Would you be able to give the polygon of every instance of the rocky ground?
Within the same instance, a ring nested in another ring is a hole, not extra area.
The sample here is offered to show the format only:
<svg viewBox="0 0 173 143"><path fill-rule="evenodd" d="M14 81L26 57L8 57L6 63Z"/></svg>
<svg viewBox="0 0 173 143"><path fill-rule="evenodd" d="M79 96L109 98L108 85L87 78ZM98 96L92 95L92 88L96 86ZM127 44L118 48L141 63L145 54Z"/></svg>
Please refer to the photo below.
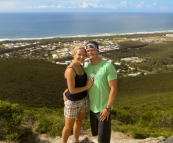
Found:
<svg viewBox="0 0 173 143"><path fill-rule="evenodd" d="M162 136L155 138L138 139L135 139L120 132L113 132L112 130L111 138L111 142L109 143L173 143L173 136L170 137L166 139L166 138ZM81 135L79 139L79 143L98 143L97 138L98 137L92 137L90 132L89 130L87 131L83 131L82 130ZM47 137L46 135L39 135L36 140L35 143L62 143L61 137L58 136L54 138ZM72 134L69 138L67 143L73 143L73 137ZM0 143L7 143L5 142L4 142L0 141Z"/></svg>
<svg viewBox="0 0 173 143"><path fill-rule="evenodd" d="M138 139L135 139L120 132L112 132L111 137L111 142L109 143L173 143L173 136L167 139L166 138L162 136L155 138ZM98 137L92 137L90 133L85 131L86 132L82 132L80 137L79 139L80 143L98 143L97 138ZM46 136L42 135L40 137L39 135L38 143L62 143L62 141L60 137L52 138L47 138ZM70 136L68 142L66 143L73 143L72 138L73 140L73 136Z"/></svg>

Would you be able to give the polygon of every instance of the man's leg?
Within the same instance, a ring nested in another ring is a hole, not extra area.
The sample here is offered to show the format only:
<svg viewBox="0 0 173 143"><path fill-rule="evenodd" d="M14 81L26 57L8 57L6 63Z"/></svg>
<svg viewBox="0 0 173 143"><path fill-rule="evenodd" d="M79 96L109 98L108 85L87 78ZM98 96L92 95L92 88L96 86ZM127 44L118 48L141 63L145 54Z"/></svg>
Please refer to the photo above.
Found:
<svg viewBox="0 0 173 143"><path fill-rule="evenodd" d="M107 122L106 120L102 122L103 121L99 121L98 134L98 142L101 143L110 143L111 131L111 114L110 112L109 119Z"/></svg>
<svg viewBox="0 0 173 143"><path fill-rule="evenodd" d="M90 122L91 128L92 136L97 136L98 134L98 121L97 114L98 114L100 113L95 113L90 110Z"/></svg>

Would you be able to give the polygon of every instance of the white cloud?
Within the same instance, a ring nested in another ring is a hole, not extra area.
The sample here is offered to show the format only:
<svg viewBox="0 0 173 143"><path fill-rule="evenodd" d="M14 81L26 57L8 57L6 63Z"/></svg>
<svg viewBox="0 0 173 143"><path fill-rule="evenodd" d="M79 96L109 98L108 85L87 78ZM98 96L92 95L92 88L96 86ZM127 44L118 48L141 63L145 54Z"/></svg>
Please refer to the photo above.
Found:
<svg viewBox="0 0 173 143"><path fill-rule="evenodd" d="M135 8L141 8L143 6L139 4L135 6L137 7Z"/></svg>
<svg viewBox="0 0 173 143"><path fill-rule="evenodd" d="M122 1L120 5L124 7L126 7L127 3L126 1Z"/></svg>
<svg viewBox="0 0 173 143"><path fill-rule="evenodd" d="M41 6L43 5L37 7L40 8L44 8L42 9L49 8L54 8L54 6L53 5L49 6L43 6L45 5Z"/></svg>
<svg viewBox="0 0 173 143"><path fill-rule="evenodd" d="M27 6L24 8L35 9L47 9L50 8L48 9L54 8L58 8L53 5L48 6L46 5L41 5L39 6Z"/></svg>
<svg viewBox="0 0 173 143"><path fill-rule="evenodd" d="M168 2L159 2L159 0L156 4L156 0L150 1L141 0L137 1L119 0L0 0L0 11L33 11L29 9L39 9L40 11L44 11L52 9L52 10L59 9L63 9L68 11L68 9L78 9L82 8L83 10L92 9L117 9L116 11L128 11L128 9L131 11L137 10L135 11L143 11L146 9L149 11L153 11L154 9L160 11L158 10L165 11L167 10L172 11L172 5L168 4L170 5L164 4Z"/></svg>
<svg viewBox="0 0 173 143"><path fill-rule="evenodd" d="M95 3L91 3L83 2L81 6L81 8L86 8L91 7L95 8L100 7Z"/></svg>
<svg viewBox="0 0 173 143"><path fill-rule="evenodd" d="M143 1L139 4L133 6L137 8L142 8L146 7L150 8L156 5L156 2L151 4L145 4Z"/></svg>
<svg viewBox="0 0 173 143"><path fill-rule="evenodd" d="M83 8L87 8L88 7L88 3L84 2L83 2L81 7Z"/></svg>
<svg viewBox="0 0 173 143"><path fill-rule="evenodd" d="M97 8L101 8L112 9L116 9L118 6L118 5L106 3L105 2L103 3L99 3L99 0L97 4L97 2L93 3L90 3L85 1L85 2L82 3L81 8L90 8L88 7ZM119 6L124 6L123 7L126 5L126 1L122 2Z"/></svg>
<svg viewBox="0 0 173 143"><path fill-rule="evenodd" d="M102 7L105 8L112 9L116 9L118 7L115 5L110 4L106 4Z"/></svg>
<svg viewBox="0 0 173 143"><path fill-rule="evenodd" d="M151 5L155 6L156 4L156 2Z"/></svg>
<svg viewBox="0 0 173 143"><path fill-rule="evenodd" d="M157 5L156 1L155 3L149 4L146 6L149 8L153 7Z"/></svg>
<svg viewBox="0 0 173 143"><path fill-rule="evenodd" d="M95 3L90 5L93 7L96 8L99 6Z"/></svg>
<svg viewBox="0 0 173 143"><path fill-rule="evenodd" d="M57 5L56 8L65 8L65 7L61 5Z"/></svg>
<svg viewBox="0 0 173 143"><path fill-rule="evenodd" d="M135 5L136 8L142 8L144 6L144 2L140 2L142 3Z"/></svg>
<svg viewBox="0 0 173 143"><path fill-rule="evenodd" d="M161 10L166 11L169 9L168 6L163 6L162 5Z"/></svg>
<svg viewBox="0 0 173 143"><path fill-rule="evenodd" d="M8 9L13 8L14 8L18 6L20 4L18 2L8 1L4 1L0 2L0 8L3 9L10 8Z"/></svg>
<svg viewBox="0 0 173 143"><path fill-rule="evenodd" d="M53 5L49 6L43 5L39 5L41 6L27 6L24 8L33 9L51 9L58 8L56 9L65 8L64 6L60 5L55 6Z"/></svg>

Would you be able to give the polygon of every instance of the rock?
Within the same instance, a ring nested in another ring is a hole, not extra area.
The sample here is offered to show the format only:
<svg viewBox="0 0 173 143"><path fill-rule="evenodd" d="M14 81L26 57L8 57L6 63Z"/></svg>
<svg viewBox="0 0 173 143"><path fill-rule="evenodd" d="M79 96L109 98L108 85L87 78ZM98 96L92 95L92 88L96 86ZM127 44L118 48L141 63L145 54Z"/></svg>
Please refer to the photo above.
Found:
<svg viewBox="0 0 173 143"><path fill-rule="evenodd" d="M167 138L165 142L163 143L173 143L173 136L172 136L168 138Z"/></svg>
<svg viewBox="0 0 173 143"><path fill-rule="evenodd" d="M81 138L79 138L79 143L94 143L89 137L85 135L86 136L84 136Z"/></svg>

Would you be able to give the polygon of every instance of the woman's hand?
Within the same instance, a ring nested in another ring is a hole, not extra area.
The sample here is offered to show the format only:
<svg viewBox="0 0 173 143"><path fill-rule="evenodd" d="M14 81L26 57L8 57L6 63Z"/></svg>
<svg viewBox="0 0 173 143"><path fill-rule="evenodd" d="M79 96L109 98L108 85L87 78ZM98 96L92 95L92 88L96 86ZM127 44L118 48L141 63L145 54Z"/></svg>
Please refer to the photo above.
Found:
<svg viewBox="0 0 173 143"><path fill-rule="evenodd" d="M66 94L68 91L68 89L66 89L63 93L63 99L65 103L66 99L67 101Z"/></svg>
<svg viewBox="0 0 173 143"><path fill-rule="evenodd" d="M92 86L94 81L94 77L90 77L87 81L86 86L87 86L87 90L88 89Z"/></svg>

